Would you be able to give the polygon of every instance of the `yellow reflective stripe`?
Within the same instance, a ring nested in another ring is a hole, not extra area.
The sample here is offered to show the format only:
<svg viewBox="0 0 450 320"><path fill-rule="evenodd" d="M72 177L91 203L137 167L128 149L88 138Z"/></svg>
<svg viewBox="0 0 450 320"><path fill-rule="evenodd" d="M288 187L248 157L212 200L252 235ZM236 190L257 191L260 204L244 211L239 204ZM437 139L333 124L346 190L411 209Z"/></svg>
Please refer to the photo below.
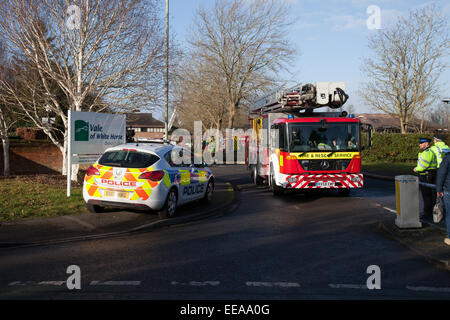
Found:
<svg viewBox="0 0 450 320"><path fill-rule="evenodd" d="M191 183L191 175L189 171L190 170L179 170L179 171L181 175L181 179L180 181L181 185L186 185Z"/></svg>
<svg viewBox="0 0 450 320"><path fill-rule="evenodd" d="M352 158L355 156L357 156L361 154L358 152L337 152L329 156L332 151L330 150L331 151L323 152L308 152L302 155L301 156L302 152L298 153L290 153L291 158L293 156L299 159L345 159Z"/></svg>
<svg viewBox="0 0 450 320"><path fill-rule="evenodd" d="M199 182L206 182L207 180L207 172L205 171L198 171L198 178Z"/></svg>
<svg viewBox="0 0 450 320"><path fill-rule="evenodd" d="M397 214L399 217L401 213L400 208L400 192L399 181L396 180L395 182L396 196L396 204Z"/></svg>
<svg viewBox="0 0 450 320"><path fill-rule="evenodd" d="M164 169L165 174L163 178L163 182L167 188L169 188L171 184L169 173L165 170Z"/></svg>
<svg viewBox="0 0 450 320"><path fill-rule="evenodd" d="M89 176L86 182L87 183L92 185L93 183L94 185L95 180L94 176L90 176L90 178Z"/></svg>
<svg viewBox="0 0 450 320"><path fill-rule="evenodd" d="M139 199L139 195L135 192L131 198L129 199L131 200L135 200Z"/></svg>

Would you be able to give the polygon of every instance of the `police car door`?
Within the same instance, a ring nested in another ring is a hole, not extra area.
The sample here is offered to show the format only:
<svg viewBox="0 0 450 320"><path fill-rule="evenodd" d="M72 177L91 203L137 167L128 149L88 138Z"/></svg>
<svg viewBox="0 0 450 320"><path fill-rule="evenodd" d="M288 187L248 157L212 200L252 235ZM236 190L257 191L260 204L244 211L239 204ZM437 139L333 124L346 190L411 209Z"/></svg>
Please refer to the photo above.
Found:
<svg viewBox="0 0 450 320"><path fill-rule="evenodd" d="M184 148L182 148L184 163L179 167L180 181L180 185L179 187L181 200L183 204L197 199L203 194L201 188L198 183L197 168L193 165L192 161L191 152ZM185 160L190 159L187 161Z"/></svg>

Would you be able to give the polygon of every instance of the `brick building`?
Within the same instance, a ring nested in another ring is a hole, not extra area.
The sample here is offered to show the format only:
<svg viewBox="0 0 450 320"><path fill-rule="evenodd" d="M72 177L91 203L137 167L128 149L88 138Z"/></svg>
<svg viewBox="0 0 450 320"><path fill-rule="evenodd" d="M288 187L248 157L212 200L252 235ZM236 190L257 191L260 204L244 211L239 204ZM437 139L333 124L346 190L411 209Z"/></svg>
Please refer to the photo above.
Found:
<svg viewBox="0 0 450 320"><path fill-rule="evenodd" d="M151 113L126 113L126 120L127 130L134 130L135 133L134 137L140 139L160 139L164 138L165 128L165 123L161 121L154 118Z"/></svg>

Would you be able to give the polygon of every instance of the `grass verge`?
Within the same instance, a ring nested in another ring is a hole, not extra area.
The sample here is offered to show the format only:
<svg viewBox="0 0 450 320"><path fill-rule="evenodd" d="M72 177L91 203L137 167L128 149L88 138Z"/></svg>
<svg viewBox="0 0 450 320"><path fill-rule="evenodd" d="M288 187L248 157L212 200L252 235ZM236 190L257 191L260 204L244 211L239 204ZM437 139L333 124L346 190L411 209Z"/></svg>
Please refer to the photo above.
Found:
<svg viewBox="0 0 450 320"><path fill-rule="evenodd" d="M369 162L362 164L362 168L363 172L386 174L392 175L399 174L409 174L414 175L413 169L414 169L417 163L409 162L399 162L395 163L383 162Z"/></svg>
<svg viewBox="0 0 450 320"><path fill-rule="evenodd" d="M41 175L37 176L23 176L0 179L0 221L10 221L35 218L40 217L47 217L86 212L85 205L82 194L82 186L77 184L72 186L71 198L66 196L65 177L49 175Z"/></svg>

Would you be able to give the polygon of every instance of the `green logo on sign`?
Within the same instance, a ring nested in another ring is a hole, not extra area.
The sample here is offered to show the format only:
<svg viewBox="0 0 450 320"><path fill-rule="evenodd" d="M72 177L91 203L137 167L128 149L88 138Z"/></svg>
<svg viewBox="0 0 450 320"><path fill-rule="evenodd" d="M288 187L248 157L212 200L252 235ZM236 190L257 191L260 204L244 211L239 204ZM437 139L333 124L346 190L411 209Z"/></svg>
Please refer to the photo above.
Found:
<svg viewBox="0 0 450 320"><path fill-rule="evenodd" d="M89 123L82 120L76 120L75 123L75 141L89 141Z"/></svg>

